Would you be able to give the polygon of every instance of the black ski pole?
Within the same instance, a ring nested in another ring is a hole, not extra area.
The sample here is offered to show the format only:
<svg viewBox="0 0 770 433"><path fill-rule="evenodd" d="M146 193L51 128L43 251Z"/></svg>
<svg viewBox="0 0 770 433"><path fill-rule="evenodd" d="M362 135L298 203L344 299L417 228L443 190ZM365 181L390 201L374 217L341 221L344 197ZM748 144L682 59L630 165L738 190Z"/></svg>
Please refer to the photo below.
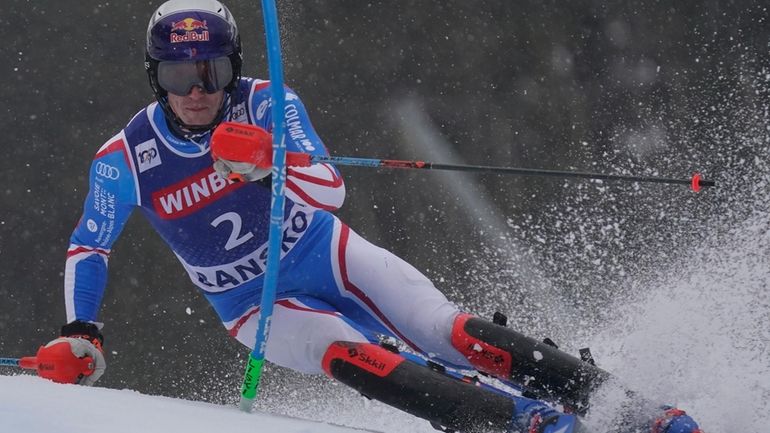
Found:
<svg viewBox="0 0 770 433"><path fill-rule="evenodd" d="M340 165L382 168L425 169L462 171L469 172L567 178L580 178L600 180L688 185L697 193L701 188L716 186L714 181L703 180L700 174L696 172L688 179L680 179L660 177L604 174L599 173L491 166L450 164L435 163L418 160L397 160L336 156L314 155L296 152L286 152L286 165L304 167L317 163L330 163ZM224 122L214 132L211 139L212 149L216 146L234 156L245 157L259 167L272 167L272 148L269 141L264 138L270 136L259 127L231 122ZM228 155L223 154L219 157L227 159Z"/></svg>
<svg viewBox="0 0 770 433"><path fill-rule="evenodd" d="M425 161L392 160L348 157L311 155L289 152L288 164L295 162L299 165L307 159L311 163L331 163L340 165L374 167L447 170L499 174L510 174L514 175L569 178L581 178L603 180L689 185L696 193L703 187L710 187L715 186L715 181L702 180L700 173L694 173L690 179L680 179L660 177L604 174L598 173L508 167L433 163Z"/></svg>

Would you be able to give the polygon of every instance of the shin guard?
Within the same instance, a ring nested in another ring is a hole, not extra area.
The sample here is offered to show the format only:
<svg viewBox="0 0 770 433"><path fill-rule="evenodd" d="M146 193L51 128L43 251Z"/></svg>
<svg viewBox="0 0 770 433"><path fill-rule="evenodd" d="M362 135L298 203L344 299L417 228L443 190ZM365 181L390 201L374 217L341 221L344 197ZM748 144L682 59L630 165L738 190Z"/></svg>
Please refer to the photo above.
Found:
<svg viewBox="0 0 770 433"><path fill-rule="evenodd" d="M557 349L505 327L475 317L468 314L460 314L455 320L452 332L452 345L466 357L475 368L482 372L520 384L534 397L556 400L578 411L587 407L588 395L601 383L609 377L608 373L590 364Z"/></svg>
<svg viewBox="0 0 770 433"><path fill-rule="evenodd" d="M450 377L428 367L407 360L401 356L375 344L346 342L335 342L328 349L323 359L323 368L329 376L355 389L366 396L442 426L467 433L509 429L515 409L514 402L510 398Z"/></svg>

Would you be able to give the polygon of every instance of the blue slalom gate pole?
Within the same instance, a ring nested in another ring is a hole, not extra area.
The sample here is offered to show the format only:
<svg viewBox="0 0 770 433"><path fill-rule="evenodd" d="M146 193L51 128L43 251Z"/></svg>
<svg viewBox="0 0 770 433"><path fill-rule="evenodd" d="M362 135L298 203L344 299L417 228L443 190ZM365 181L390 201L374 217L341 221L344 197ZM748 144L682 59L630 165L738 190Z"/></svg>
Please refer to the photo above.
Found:
<svg viewBox="0 0 770 433"><path fill-rule="evenodd" d="M278 20L275 0L262 0L262 6L266 37L272 107L273 129L272 134L273 140L272 196L269 228L268 253L255 345L249 357L241 390L240 410L250 412L257 396L270 328L270 322L276 295L278 274L279 272L285 197L284 190L286 175L285 161L286 157L286 150L284 138L285 124L285 96Z"/></svg>

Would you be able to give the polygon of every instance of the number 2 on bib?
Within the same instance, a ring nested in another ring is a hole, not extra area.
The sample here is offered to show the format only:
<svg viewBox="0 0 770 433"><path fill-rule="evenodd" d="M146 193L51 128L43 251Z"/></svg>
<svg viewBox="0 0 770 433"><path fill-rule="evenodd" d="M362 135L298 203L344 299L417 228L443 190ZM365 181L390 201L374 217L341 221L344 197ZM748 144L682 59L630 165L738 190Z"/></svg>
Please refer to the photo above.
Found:
<svg viewBox="0 0 770 433"><path fill-rule="evenodd" d="M249 231L241 232L242 228L242 220L239 214L235 212L228 212L221 215L212 221L211 224L213 227L217 227L222 223L226 221L231 223L232 227L232 230L228 239L225 245L225 250L231 250L246 242L251 239L254 235L253 233Z"/></svg>

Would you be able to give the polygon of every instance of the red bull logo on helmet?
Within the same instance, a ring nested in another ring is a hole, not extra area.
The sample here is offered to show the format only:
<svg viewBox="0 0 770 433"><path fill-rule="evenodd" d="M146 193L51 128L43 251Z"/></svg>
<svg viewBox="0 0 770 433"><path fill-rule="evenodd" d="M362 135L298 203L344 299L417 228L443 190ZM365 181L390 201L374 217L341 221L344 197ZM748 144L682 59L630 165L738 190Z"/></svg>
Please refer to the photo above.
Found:
<svg viewBox="0 0 770 433"><path fill-rule="evenodd" d="M176 22L172 22L170 37L170 42L173 43L190 42L205 41L209 41L209 33L207 24L205 20L199 20L192 18L187 18Z"/></svg>

